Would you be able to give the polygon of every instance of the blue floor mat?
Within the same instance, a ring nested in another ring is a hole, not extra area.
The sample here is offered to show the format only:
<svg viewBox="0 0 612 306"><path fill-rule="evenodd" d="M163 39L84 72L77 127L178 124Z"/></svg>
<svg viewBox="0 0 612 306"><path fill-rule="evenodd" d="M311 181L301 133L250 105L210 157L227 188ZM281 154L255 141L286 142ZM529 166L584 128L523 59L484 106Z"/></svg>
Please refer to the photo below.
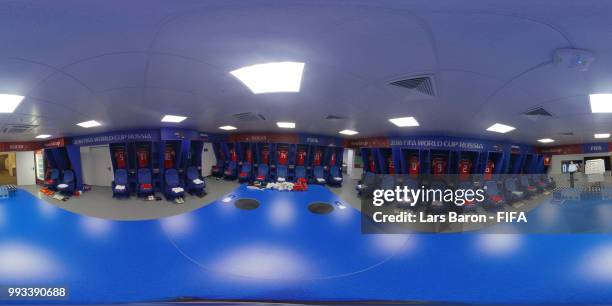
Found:
<svg viewBox="0 0 612 306"><path fill-rule="evenodd" d="M472 303L603 303L612 301L612 236L589 234L569 235L463 234L361 235L359 212L348 205L343 209L333 203L341 200L323 186L310 186L308 192L284 192L251 190L242 185L232 193L234 197L227 203L220 200L193 212L154 221L111 221L78 215L53 206L20 189L12 199L0 200L0 285L64 285L70 287L70 303L148 302L190 297L209 299L285 301L361 301L368 300L461 302ZM307 206L313 202L327 202L335 206L331 213L323 215L310 213ZM241 198L252 198L261 202L258 209L248 210L236 209L234 202Z"/></svg>

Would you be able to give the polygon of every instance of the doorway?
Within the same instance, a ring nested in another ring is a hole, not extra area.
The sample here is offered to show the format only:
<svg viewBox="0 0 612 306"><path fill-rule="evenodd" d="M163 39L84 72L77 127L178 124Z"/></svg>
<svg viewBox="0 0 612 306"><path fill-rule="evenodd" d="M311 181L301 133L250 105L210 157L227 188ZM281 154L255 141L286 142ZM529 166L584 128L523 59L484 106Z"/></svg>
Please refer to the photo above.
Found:
<svg viewBox="0 0 612 306"><path fill-rule="evenodd" d="M0 152L0 185L6 185L8 184L13 185L17 185L17 178L16 167L17 169L16 161L16 157L15 153L11 152Z"/></svg>
<svg viewBox="0 0 612 306"><path fill-rule="evenodd" d="M112 185L113 177L112 164L109 146L105 145L103 146L81 147L81 160L83 177L84 183L89 185L109 187Z"/></svg>

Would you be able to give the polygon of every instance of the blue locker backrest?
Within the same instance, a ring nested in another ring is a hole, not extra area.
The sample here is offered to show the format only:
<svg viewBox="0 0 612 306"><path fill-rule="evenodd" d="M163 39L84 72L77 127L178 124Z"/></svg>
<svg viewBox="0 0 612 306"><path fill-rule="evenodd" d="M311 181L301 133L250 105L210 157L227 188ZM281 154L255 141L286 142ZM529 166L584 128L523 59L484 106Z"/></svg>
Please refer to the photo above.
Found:
<svg viewBox="0 0 612 306"><path fill-rule="evenodd" d="M435 180L431 182L430 189L433 190L441 190L443 191L448 188L448 184L446 182L439 180Z"/></svg>
<svg viewBox="0 0 612 306"><path fill-rule="evenodd" d="M61 180L65 183L70 183L74 181L74 173L70 170L65 170L63 176L63 180Z"/></svg>
<svg viewBox="0 0 612 306"><path fill-rule="evenodd" d="M338 166L332 166L330 169L330 176L335 177L340 177L340 173L339 168Z"/></svg>
<svg viewBox="0 0 612 306"><path fill-rule="evenodd" d="M51 169L49 177L49 179L54 180L54 181L59 179L60 175L60 171L57 169Z"/></svg>
<svg viewBox="0 0 612 306"><path fill-rule="evenodd" d="M166 183L168 186L173 187L179 186L180 182L179 181L178 172L175 170L177 169L167 169L164 174Z"/></svg>
<svg viewBox="0 0 612 306"><path fill-rule="evenodd" d="M188 178L191 182L192 181L199 178L200 176L196 168L196 167L191 166L187 168L187 180Z"/></svg>
<svg viewBox="0 0 612 306"><path fill-rule="evenodd" d="M367 186L371 186L375 183L376 177L376 175L372 172L366 171L364 174L363 180L362 183L363 184Z"/></svg>
<svg viewBox="0 0 612 306"><path fill-rule="evenodd" d="M516 186L516 182L515 178L507 178L504 183L505 188L509 191L518 191L518 187Z"/></svg>
<svg viewBox="0 0 612 306"><path fill-rule="evenodd" d="M249 162L245 162L242 164L241 171L241 172L248 173L251 171L251 164Z"/></svg>
<svg viewBox="0 0 612 306"><path fill-rule="evenodd" d="M296 178L305 178L306 176L306 170L304 166L296 166L295 170L295 174Z"/></svg>
<svg viewBox="0 0 612 306"><path fill-rule="evenodd" d="M488 181L485 183L486 193L489 195L500 195L500 192L498 188L497 183L496 181Z"/></svg>
<svg viewBox="0 0 612 306"><path fill-rule="evenodd" d="M127 170L123 169L117 169L115 172L115 184L119 185L123 185L123 186L127 185L128 181L128 175Z"/></svg>
<svg viewBox="0 0 612 306"><path fill-rule="evenodd" d="M276 171L276 175L277 177L281 177L283 178L287 177L287 166L283 165L278 165Z"/></svg>
<svg viewBox="0 0 612 306"><path fill-rule="evenodd" d="M313 170L313 176L316 178L324 178L324 171L322 166L315 166Z"/></svg>
<svg viewBox="0 0 612 306"><path fill-rule="evenodd" d="M151 184L151 173L150 169L146 168L140 168L142 169L138 169L137 177L139 185L140 184Z"/></svg>
<svg viewBox="0 0 612 306"><path fill-rule="evenodd" d="M532 185L531 184L529 181L529 177L526 175L521 175L520 179L521 185L523 185L525 187Z"/></svg>
<svg viewBox="0 0 612 306"><path fill-rule="evenodd" d="M403 186L405 186L409 188L414 190L418 189L418 184L415 179L409 178L405 178L403 182Z"/></svg>
<svg viewBox="0 0 612 306"><path fill-rule="evenodd" d="M258 169L258 175L262 176L267 176L268 172L268 165L266 164L259 164Z"/></svg>
<svg viewBox="0 0 612 306"><path fill-rule="evenodd" d="M384 175L381 182L381 189L395 189L395 178L391 175Z"/></svg>

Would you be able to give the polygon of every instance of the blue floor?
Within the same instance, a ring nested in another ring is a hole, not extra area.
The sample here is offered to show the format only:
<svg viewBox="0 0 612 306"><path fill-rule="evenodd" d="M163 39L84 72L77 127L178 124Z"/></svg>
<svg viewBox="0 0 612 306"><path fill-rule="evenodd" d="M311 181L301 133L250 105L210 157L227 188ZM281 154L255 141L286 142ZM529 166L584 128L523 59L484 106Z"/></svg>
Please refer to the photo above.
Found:
<svg viewBox="0 0 612 306"><path fill-rule="evenodd" d="M0 285L67 285L70 289L70 303L150 302L185 297L195 297L207 299L309 301L345 301L364 300L427 301L480 303L512 302L548 303L612 303L612 236L591 234L553 235L467 234L361 235L359 212L348 205L343 209L337 208L330 215L313 215L306 208L313 201L335 202L339 198L323 187L311 186L308 192L298 193L250 190L241 185L234 193L238 197L258 198L262 205L256 210L244 211L220 200L193 212L154 221L110 221L77 215L48 204L21 190L12 199L0 200Z"/></svg>

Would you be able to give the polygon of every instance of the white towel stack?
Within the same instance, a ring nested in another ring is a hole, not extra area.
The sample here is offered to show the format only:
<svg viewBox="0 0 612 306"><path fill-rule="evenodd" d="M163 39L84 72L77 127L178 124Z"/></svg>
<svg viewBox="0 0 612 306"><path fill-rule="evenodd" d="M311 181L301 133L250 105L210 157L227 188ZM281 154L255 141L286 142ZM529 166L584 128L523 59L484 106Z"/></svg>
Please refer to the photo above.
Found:
<svg viewBox="0 0 612 306"><path fill-rule="evenodd" d="M176 187L171 189L174 193L180 193L184 191L184 189L180 187Z"/></svg>

